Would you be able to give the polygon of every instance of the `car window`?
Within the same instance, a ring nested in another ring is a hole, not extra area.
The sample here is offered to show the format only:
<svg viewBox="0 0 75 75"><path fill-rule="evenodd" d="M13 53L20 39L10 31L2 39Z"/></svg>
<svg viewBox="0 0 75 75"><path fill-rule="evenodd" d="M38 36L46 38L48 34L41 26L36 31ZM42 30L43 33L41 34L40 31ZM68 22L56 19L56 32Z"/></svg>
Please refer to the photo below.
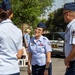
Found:
<svg viewBox="0 0 75 75"><path fill-rule="evenodd" d="M53 39L53 34L43 34L43 36L47 37L49 40Z"/></svg>
<svg viewBox="0 0 75 75"><path fill-rule="evenodd" d="M62 40L62 39L59 34L54 34L54 39L51 40L60 40L58 39Z"/></svg>
<svg viewBox="0 0 75 75"><path fill-rule="evenodd" d="M63 33L59 33L60 36L64 41L65 37L65 32Z"/></svg>
<svg viewBox="0 0 75 75"><path fill-rule="evenodd" d="M45 36L50 40L64 40L65 37L65 33L60 34L62 33L49 33L47 34L42 34Z"/></svg>

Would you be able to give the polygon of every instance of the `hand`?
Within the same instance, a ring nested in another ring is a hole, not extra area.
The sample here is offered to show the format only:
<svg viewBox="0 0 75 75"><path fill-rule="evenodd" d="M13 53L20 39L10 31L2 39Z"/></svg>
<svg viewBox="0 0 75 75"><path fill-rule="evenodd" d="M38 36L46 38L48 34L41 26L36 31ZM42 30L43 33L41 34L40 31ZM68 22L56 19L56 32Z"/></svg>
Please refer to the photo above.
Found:
<svg viewBox="0 0 75 75"><path fill-rule="evenodd" d="M31 75L33 73L30 71L29 70L28 75Z"/></svg>
<svg viewBox="0 0 75 75"><path fill-rule="evenodd" d="M44 73L44 75L48 75L48 70L45 70Z"/></svg>
<svg viewBox="0 0 75 75"><path fill-rule="evenodd" d="M26 44L26 48L28 48L28 44Z"/></svg>
<svg viewBox="0 0 75 75"><path fill-rule="evenodd" d="M30 69L28 69L28 75L32 75L30 74L32 73Z"/></svg>
<svg viewBox="0 0 75 75"><path fill-rule="evenodd" d="M70 64L68 60L67 62L65 58L64 62L68 69L70 66Z"/></svg>

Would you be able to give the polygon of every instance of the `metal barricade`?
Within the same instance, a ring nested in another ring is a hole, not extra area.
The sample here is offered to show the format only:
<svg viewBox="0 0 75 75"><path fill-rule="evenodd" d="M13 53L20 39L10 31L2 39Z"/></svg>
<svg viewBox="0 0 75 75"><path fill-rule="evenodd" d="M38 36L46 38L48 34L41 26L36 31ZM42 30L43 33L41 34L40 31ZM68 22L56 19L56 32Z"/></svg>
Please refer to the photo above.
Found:
<svg viewBox="0 0 75 75"><path fill-rule="evenodd" d="M23 48L24 53L23 54L24 58L20 59L18 59L19 68L20 67L24 67L28 66L28 55L26 51L24 45Z"/></svg>
<svg viewBox="0 0 75 75"><path fill-rule="evenodd" d="M24 59L20 59L18 60L19 64L18 62L19 66L20 67L27 67L28 65L28 61Z"/></svg>

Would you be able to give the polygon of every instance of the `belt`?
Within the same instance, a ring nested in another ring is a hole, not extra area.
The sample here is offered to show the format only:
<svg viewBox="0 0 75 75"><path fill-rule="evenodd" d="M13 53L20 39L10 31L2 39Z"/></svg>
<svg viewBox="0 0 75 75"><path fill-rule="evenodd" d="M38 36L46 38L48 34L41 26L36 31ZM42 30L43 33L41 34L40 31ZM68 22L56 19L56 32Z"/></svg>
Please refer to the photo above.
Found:
<svg viewBox="0 0 75 75"><path fill-rule="evenodd" d="M44 65L40 66L36 64L37 65L33 65L31 66L38 67L42 67L46 65Z"/></svg>

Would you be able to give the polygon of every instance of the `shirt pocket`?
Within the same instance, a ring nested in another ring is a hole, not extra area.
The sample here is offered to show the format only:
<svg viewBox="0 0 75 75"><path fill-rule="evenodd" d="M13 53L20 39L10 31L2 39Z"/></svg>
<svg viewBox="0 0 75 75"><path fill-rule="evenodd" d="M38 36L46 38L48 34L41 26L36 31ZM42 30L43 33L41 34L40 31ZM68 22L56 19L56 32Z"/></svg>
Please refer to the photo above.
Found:
<svg viewBox="0 0 75 75"><path fill-rule="evenodd" d="M45 49L44 46L38 46L37 49L37 53L45 53Z"/></svg>
<svg viewBox="0 0 75 75"><path fill-rule="evenodd" d="M31 51L32 53L36 53L36 47L37 46L33 45L31 47L30 45Z"/></svg>

